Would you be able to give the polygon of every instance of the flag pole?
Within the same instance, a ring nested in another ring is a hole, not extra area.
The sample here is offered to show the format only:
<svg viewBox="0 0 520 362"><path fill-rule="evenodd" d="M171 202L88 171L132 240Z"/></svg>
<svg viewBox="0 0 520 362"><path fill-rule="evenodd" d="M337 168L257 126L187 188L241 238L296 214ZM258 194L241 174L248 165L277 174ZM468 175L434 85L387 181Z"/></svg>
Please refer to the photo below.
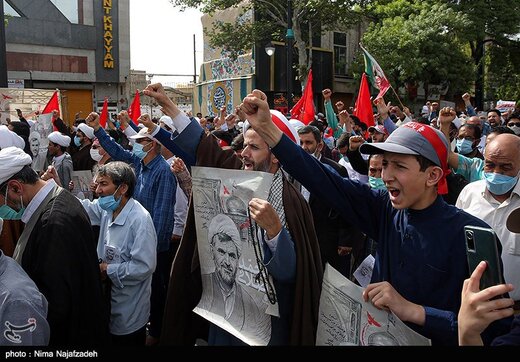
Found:
<svg viewBox="0 0 520 362"><path fill-rule="evenodd" d="M399 102L402 108L403 111L405 107L402 102L400 98L394 89L393 86L390 86L390 87L397 98L397 99Z"/></svg>

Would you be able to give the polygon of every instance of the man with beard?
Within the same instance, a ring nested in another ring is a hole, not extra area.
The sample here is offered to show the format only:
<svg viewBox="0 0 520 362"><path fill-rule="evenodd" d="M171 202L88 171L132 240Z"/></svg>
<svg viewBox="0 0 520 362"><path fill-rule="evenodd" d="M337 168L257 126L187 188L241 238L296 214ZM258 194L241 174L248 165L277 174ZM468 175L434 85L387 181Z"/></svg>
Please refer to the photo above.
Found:
<svg viewBox="0 0 520 362"><path fill-rule="evenodd" d="M286 179L277 160L264 140L252 129L244 125L244 148L241 161L232 150L222 150L214 136L205 134L199 124L185 116L167 96L161 84L152 84L145 89L145 94L154 98L162 107L165 114L171 117L179 135L172 141L171 134L150 122L145 123L152 135L166 147L173 151L178 146L190 155L196 155L196 166L236 169L262 171L274 174L273 182L267 201L255 198L249 202L250 216L262 230L263 263L273 278L281 318L271 317L272 328L270 344L314 345L317 323L319 298L322 275L322 266L311 214L307 204L301 195ZM193 207L190 206L190 212L181 244L173 265L164 325L171 327L162 331L161 344L192 344L194 338L198 336L193 330L196 326L195 316L190 312L200 299L201 293L200 265L197 257ZM209 344L232 345L242 343L212 323L209 334ZM273 119L282 130L297 144L298 136L288 121L280 112L272 111Z"/></svg>

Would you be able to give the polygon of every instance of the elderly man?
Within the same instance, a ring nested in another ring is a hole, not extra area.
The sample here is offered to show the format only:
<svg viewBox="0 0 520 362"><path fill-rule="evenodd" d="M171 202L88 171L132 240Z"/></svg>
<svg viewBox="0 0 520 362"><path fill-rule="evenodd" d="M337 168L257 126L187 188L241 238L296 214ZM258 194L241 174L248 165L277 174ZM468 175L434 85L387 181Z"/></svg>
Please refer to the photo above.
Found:
<svg viewBox="0 0 520 362"><path fill-rule="evenodd" d="M143 206L132 197L136 181L135 173L131 167L125 163L116 161L100 167L96 175L98 200L93 201L85 200L81 201L88 214L93 225L100 225L100 232L97 248L98 257L102 260L100 267L101 279L110 279L111 285L110 299L111 303L110 332L112 336L112 345L121 346L145 345L146 337L146 325L149 318L152 275L156 265L156 249L157 239L152 219L150 215Z"/></svg>
<svg viewBox="0 0 520 362"><path fill-rule="evenodd" d="M73 166L73 162L71 157L66 151L67 147L69 147L71 141L70 137L63 134L57 131L55 131L48 135L49 142L48 149L48 154L53 157L52 163L54 166L59 177L61 184L67 187L72 179Z"/></svg>
<svg viewBox="0 0 520 362"><path fill-rule="evenodd" d="M77 199L68 192L57 186L53 180L45 182L30 168L31 158L20 149L12 147L0 150L0 204L5 204L18 212L27 206L22 217L25 227L16 247L13 257L24 269L48 300L49 304L48 321L51 329L50 346L95 346L104 345L107 340L107 312L103 303L98 261L91 227L86 213Z"/></svg>
<svg viewBox="0 0 520 362"><path fill-rule="evenodd" d="M245 123L244 128L244 148L241 161L232 150L222 150L213 135L206 135L200 125L183 114L167 96L161 84L152 84L145 89L145 94L155 98L163 108L165 114L171 117L179 135L172 142L171 134L151 123L146 125L157 139L166 147L180 146L187 154L195 156L198 166L251 170L273 173L274 177L268 200L252 199L249 204L251 217L261 229L261 242L264 252L263 262L273 278L280 311L280 318L272 317L272 331L270 344L311 345L315 343L315 336L322 271L320 256L311 213L307 204L299 192L287 181L278 162L263 139ZM169 290L169 307L165 312L165 318L172 327L163 334L164 344L190 344L195 335L186 331L193 330L195 320L190 312L200 299L200 270L192 266L196 243L193 214L191 210L180 247L172 269L172 279ZM209 344L231 345L241 342L212 323L209 333ZM273 110L272 116L280 127L285 130L293 142L298 142L298 135L284 116Z"/></svg>
<svg viewBox="0 0 520 362"><path fill-rule="evenodd" d="M487 144L485 151L484 170L484 179L471 183L464 188L458 198L456 206L485 221L494 229L502 244L502 258L504 269L505 282L520 286L520 235L511 233L506 229L504 223L509 213L520 206L520 185L518 181L520 170L520 139L517 135L505 134L500 134ZM516 307L520 309L520 288L511 292L511 296L517 303Z"/></svg>
<svg viewBox="0 0 520 362"><path fill-rule="evenodd" d="M133 148L131 152L124 149L106 134L99 124L99 114L92 113L86 118L95 131L95 135L103 148L115 161L123 161L132 165L135 169L137 181L133 196L151 214L157 236L157 263L152 282L151 308L150 319L150 336L148 344L155 344L159 337L161 332L164 306L170 274L172 256L175 246L172 242L177 183L174 175L170 172L169 165L161 154L161 145L150 136L145 128L129 138L134 141ZM126 121L121 116L122 122Z"/></svg>

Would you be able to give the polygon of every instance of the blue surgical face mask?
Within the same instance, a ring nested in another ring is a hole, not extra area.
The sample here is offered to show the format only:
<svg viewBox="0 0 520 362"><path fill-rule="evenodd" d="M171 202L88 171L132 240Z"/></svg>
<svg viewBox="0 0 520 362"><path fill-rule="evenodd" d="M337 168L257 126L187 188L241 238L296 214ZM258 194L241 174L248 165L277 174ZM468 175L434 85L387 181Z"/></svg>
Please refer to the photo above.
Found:
<svg viewBox="0 0 520 362"><path fill-rule="evenodd" d="M0 206L0 218L4 219L5 220L20 220L25 210L25 208L23 205L23 200L21 196L20 197L21 204L21 208L18 212L13 209L9 206L7 204L7 198L8 186L6 189L5 197L5 201L4 205Z"/></svg>
<svg viewBox="0 0 520 362"><path fill-rule="evenodd" d="M486 184L487 189L493 194L498 195L503 195L507 193L514 188L518 181L519 176L513 177L501 174L495 173L484 173Z"/></svg>
<svg viewBox="0 0 520 362"><path fill-rule="evenodd" d="M122 195L117 201L114 196L117 192L120 186L118 186L118 187L112 195L99 197L98 202L99 206L104 210L109 211L114 211L120 206L122 198Z"/></svg>
<svg viewBox="0 0 520 362"><path fill-rule="evenodd" d="M370 185L371 189L378 190L385 190L386 188L385 184L382 178L378 178L370 176L369 177L369 187Z"/></svg>
<svg viewBox="0 0 520 362"><path fill-rule="evenodd" d="M116 121L115 124L116 129L119 129L120 127L120 122L118 121Z"/></svg>
<svg viewBox="0 0 520 362"><path fill-rule="evenodd" d="M149 144L147 144L143 146L142 144L135 142L132 149L132 153L136 156L142 160L143 159L147 156L148 152L146 152L142 149L148 145Z"/></svg>
<svg viewBox="0 0 520 362"><path fill-rule="evenodd" d="M466 155L472 152L474 148L473 147L473 141L471 141L467 139L457 139L456 142L457 149L458 149L460 154L465 155Z"/></svg>
<svg viewBox="0 0 520 362"><path fill-rule="evenodd" d="M81 145L81 142L79 137L77 136L75 136L74 139L74 144L78 147L82 146Z"/></svg>

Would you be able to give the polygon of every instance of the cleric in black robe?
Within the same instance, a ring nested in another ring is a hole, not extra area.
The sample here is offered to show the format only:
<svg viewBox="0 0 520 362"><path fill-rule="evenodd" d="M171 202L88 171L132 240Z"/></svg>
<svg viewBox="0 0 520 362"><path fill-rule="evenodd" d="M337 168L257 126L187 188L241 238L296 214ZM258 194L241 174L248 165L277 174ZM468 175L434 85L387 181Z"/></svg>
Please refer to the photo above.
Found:
<svg viewBox="0 0 520 362"><path fill-rule="evenodd" d="M11 147L0 150L0 202L18 211L27 205L21 220L26 224L24 230L16 246L13 257L24 269L47 299L49 303L48 315L47 319L51 329L50 346L60 346L73 347L105 345L108 340L108 310L104 304L101 287L100 271L96 251L96 245L87 214L77 199L71 194L55 184L53 180L45 182L31 169L31 158L20 149Z"/></svg>
<svg viewBox="0 0 520 362"><path fill-rule="evenodd" d="M316 236L309 206L298 191L283 177L282 181L283 189L281 197L289 233L293 241L296 254L296 277L294 282L281 288L274 287L278 295L286 299L287 303L280 302L280 315L288 317L281 322L287 323L286 337L274 336L274 328L271 342L295 345L314 345L323 270ZM197 305L201 295L201 277L196 242L194 222L193 205L191 205L182 240L173 264L163 325L163 330L160 343L164 345L177 344L193 345L193 338L204 335L204 327L199 331L195 330L198 325L205 325L190 311ZM183 141L197 144L196 157L196 165L201 166L234 169L240 169L243 163L232 150L223 151L219 146L215 137L205 134L197 123L191 122L183 128L176 127L181 136L176 139L178 145L172 144L164 130L160 130L156 137L165 146L175 153L175 148L182 144L181 149L191 154ZM182 117L174 104L166 97L155 93L156 99L163 108L163 112L175 120L176 116ZM154 89L161 93L162 87L147 86L146 93ZM288 127L285 121L283 127ZM197 137L192 137L195 132ZM280 121L284 116L280 115Z"/></svg>

